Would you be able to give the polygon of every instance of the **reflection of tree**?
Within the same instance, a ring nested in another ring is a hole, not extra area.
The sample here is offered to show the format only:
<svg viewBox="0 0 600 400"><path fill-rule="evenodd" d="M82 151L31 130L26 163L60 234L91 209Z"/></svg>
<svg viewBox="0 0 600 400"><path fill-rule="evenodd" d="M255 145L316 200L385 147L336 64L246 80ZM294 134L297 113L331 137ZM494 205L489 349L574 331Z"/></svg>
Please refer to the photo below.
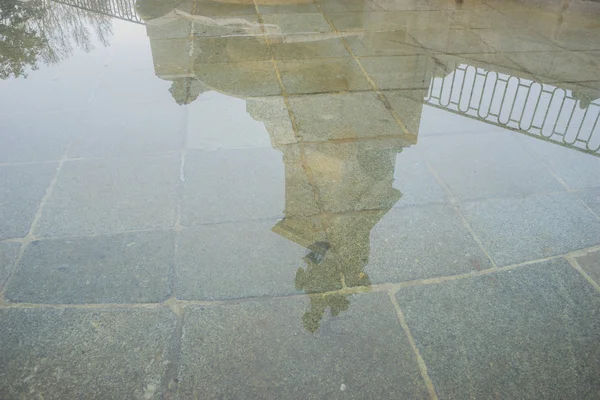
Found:
<svg viewBox="0 0 600 400"><path fill-rule="evenodd" d="M26 76L26 69L36 70L40 61L46 64L56 63L70 56L75 48L80 48L87 52L93 50L95 40L105 46L108 46L108 38L112 33L112 22L109 17L88 12L62 4L51 2L47 0L32 0L25 2L18 0L3 0L0 5L0 79L6 79L10 77Z"/></svg>

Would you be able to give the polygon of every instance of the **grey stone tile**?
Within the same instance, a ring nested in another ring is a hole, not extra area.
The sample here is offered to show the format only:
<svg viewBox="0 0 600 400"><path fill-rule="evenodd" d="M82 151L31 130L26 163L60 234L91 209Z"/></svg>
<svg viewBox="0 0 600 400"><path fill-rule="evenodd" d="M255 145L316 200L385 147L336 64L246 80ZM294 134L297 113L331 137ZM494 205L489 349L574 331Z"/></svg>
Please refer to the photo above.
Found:
<svg viewBox="0 0 600 400"><path fill-rule="evenodd" d="M3 367L0 371L0 397L8 399L30 399L34 397L55 400L84 398L91 399L125 398L134 399L160 399L162 395L161 382L168 364L167 350L175 328L175 316L167 309L153 310L130 309L126 310L26 309L2 309L0 313L0 334L3 338L0 344Z"/></svg>
<svg viewBox="0 0 600 400"><path fill-rule="evenodd" d="M447 206L434 205L427 207L392 208L387 214L378 216L379 222L365 219L365 223L369 223L370 235L354 235L351 229L346 234L349 240L340 240L339 254L348 254L346 263L362 263L362 267L372 283L398 282L472 272L478 269L488 268L490 264L454 210ZM359 214L355 216L343 217L359 219L364 217ZM359 220L354 230L362 228Z"/></svg>
<svg viewBox="0 0 600 400"><path fill-rule="evenodd" d="M169 231L155 232L130 233L111 236L97 236L66 239L58 239L34 241L28 246L13 278L8 285L5 295L12 302L63 304L72 303L147 303L163 301L169 296L173 266L174 233Z"/></svg>
<svg viewBox="0 0 600 400"><path fill-rule="evenodd" d="M419 146L441 178L449 187L455 196L460 200L471 199L526 195L536 193L544 193L557 192L565 190L540 161L534 158L514 136L511 132L487 133L485 134L447 135L431 136L420 140ZM484 130L487 124L480 124Z"/></svg>
<svg viewBox="0 0 600 400"><path fill-rule="evenodd" d="M467 29L448 30L428 29L410 30L410 35L415 38L416 42L424 48L429 50L450 53L481 53L492 52L494 49L484 42L479 35L472 31Z"/></svg>
<svg viewBox="0 0 600 400"><path fill-rule="evenodd" d="M596 251L583 256L577 258L577 262L586 273L590 277L600 286L600 251Z"/></svg>
<svg viewBox="0 0 600 400"><path fill-rule="evenodd" d="M0 242L0 287L8 278L18 254L21 244L14 242Z"/></svg>
<svg viewBox="0 0 600 400"><path fill-rule="evenodd" d="M344 38L353 52L357 57L374 56L409 55L422 54L426 52L405 30L394 30L396 31L372 32L368 32L358 35L349 35Z"/></svg>
<svg viewBox="0 0 600 400"><path fill-rule="evenodd" d="M176 190L179 180L180 156L173 156L73 161L64 164L53 192L47 203L35 234L42 237L55 236L112 233L121 231L171 227L175 224Z"/></svg>
<svg viewBox="0 0 600 400"><path fill-rule="evenodd" d="M3 116L0 120L0 164L7 163L53 161L59 161L66 152L70 138L75 129L76 117L70 113L36 113L35 115L21 116Z"/></svg>
<svg viewBox="0 0 600 400"><path fill-rule="evenodd" d="M412 147L403 149L402 153L397 154L394 171L394 182L393 187L401 192L402 196L395 206L400 207L416 205L421 205L433 203L445 203L449 201L443 188L437 181L428 167L424 158L418 149Z"/></svg>
<svg viewBox="0 0 600 400"><path fill-rule="evenodd" d="M203 37L194 39L194 51L196 55L195 60L196 63L215 63L234 62L270 60L271 56L264 37L254 36L233 36L231 37Z"/></svg>
<svg viewBox="0 0 600 400"><path fill-rule="evenodd" d="M90 108L82 117L82 123L85 128L78 134L73 136L69 150L69 157L76 158L83 158L139 155L149 153L159 153L180 150L183 146L186 123L186 111L171 99L167 104L163 102L137 105L130 104L125 108L117 104L105 104Z"/></svg>
<svg viewBox="0 0 600 400"><path fill-rule="evenodd" d="M523 135L519 135L519 139L540 159L547 164L554 174L565 182L570 187L574 189L584 189L594 187L600 187L600 157L591 154L587 154L536 138Z"/></svg>
<svg viewBox="0 0 600 400"><path fill-rule="evenodd" d="M295 14L272 14L262 15L263 22L266 26L273 25L273 31L284 34L288 34L320 32L332 32L331 26L329 24L321 13L305 13Z"/></svg>
<svg viewBox="0 0 600 400"><path fill-rule="evenodd" d="M310 40L303 40L302 35L290 35L282 37L274 37L270 38L271 45L275 58L279 60L304 59L330 58L351 57L346 49L342 40L336 37L327 36L322 38L317 37L311 37Z"/></svg>
<svg viewBox="0 0 600 400"><path fill-rule="evenodd" d="M0 222L0 239L23 237L27 235L31 225L49 186L57 171L57 163L0 166Z"/></svg>
<svg viewBox="0 0 600 400"><path fill-rule="evenodd" d="M437 64L434 58L428 55L412 55L410 56L386 56L361 59L361 63L369 76L375 83L379 89L417 89L421 88L425 89L429 88L431 79L436 73L445 72L440 70L441 67Z"/></svg>
<svg viewBox="0 0 600 400"><path fill-rule="evenodd" d="M591 246L600 243L600 221L577 198L575 194L563 193L550 195L538 195L522 198L497 199L465 203L460 206L467 219L485 247L499 266L512 264L564 253Z"/></svg>
<svg viewBox="0 0 600 400"><path fill-rule="evenodd" d="M241 222L202 226L183 230L178 244L177 257L177 297L184 299L228 299L282 295L297 293L294 281L298 267L304 264L303 257L308 253L306 249L271 231L277 223L277 219L269 221Z"/></svg>
<svg viewBox="0 0 600 400"><path fill-rule="evenodd" d="M257 61L253 62L195 64L194 69L196 76L207 88L229 95L239 97L254 97L278 95L281 94L281 87L277 78L272 61Z"/></svg>
<svg viewBox="0 0 600 400"><path fill-rule="evenodd" d="M188 308L186 312L182 348L182 363L179 374L178 400L201 397L206 399L227 398L284 398L288 399L394 398L425 399L427 393L420 377L415 359L398 323L393 308L384 293L327 299L322 305L316 297L311 304L303 299L295 299L209 308ZM306 332L317 328L324 308L332 306L334 317L325 317L316 333ZM369 365L369 369L357 368L357 365Z"/></svg>
<svg viewBox="0 0 600 400"><path fill-rule="evenodd" d="M600 188L594 188L596 189L591 189L587 191L580 193L580 197L593 212L600 217Z"/></svg>
<svg viewBox="0 0 600 400"><path fill-rule="evenodd" d="M284 85L288 94L305 94L335 92L350 91L361 91L370 90L372 87L365 77L362 71L353 59L349 58L339 58L335 59L321 59L299 60L279 61L278 64L282 79Z"/></svg>
<svg viewBox="0 0 600 400"><path fill-rule="evenodd" d="M182 208L182 224L186 226L219 222L253 220L280 217L284 208L284 171L281 153L271 148L254 148L250 149L221 150L206 152L189 152L186 157L184 172L185 178Z"/></svg>
<svg viewBox="0 0 600 400"><path fill-rule="evenodd" d="M374 92L357 92L355 93L333 94L326 94L292 97L290 99L291 107L297 122L299 136L305 141L326 141L334 139L347 139L376 138L403 134L401 129L394 119L392 114L387 110ZM366 114L370 118L365 118Z"/></svg>
<svg viewBox="0 0 600 400"><path fill-rule="evenodd" d="M600 390L600 348L596 345L600 339L600 295L566 261L559 259L514 270L438 284L401 289L396 296L440 398L488 398L496 395L506 398L534 399L593 398Z"/></svg>

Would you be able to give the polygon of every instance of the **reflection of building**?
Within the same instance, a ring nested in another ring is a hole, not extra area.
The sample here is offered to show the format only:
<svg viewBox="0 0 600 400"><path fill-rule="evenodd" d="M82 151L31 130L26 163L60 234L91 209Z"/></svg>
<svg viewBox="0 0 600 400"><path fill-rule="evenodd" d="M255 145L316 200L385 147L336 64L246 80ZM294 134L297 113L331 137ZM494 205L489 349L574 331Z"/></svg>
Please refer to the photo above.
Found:
<svg viewBox="0 0 600 400"><path fill-rule="evenodd" d="M316 331L327 308L335 315L348 308L349 302L346 295L325 293L349 286L367 286L370 280L364 270L368 262L370 247L370 231L375 225L401 197L400 192L392 187L396 156L404 147L414 143L414 138L406 136L391 115L384 131L377 131L374 138L361 132L339 133L340 126L331 128L332 132L312 132L305 137L280 128L281 122L272 116L271 103L264 95L272 95L261 78L264 71L254 69L255 65L248 62L222 64L217 68L205 57L210 56L228 60L241 60L252 59L247 50L263 39L263 28L283 41L287 40L277 26L262 26L233 18L192 15L182 10L157 9L139 4L138 9L143 10L154 59L155 73L162 79L172 81L171 94L179 104L189 104L203 92L211 90L245 99L247 112L256 120L263 122L269 134L271 145L282 153L285 171L285 217L272 228L274 232L306 248L309 252L304 258L305 267L298 269L295 282L296 288L310 294L311 306L302 319L308 331ZM297 120L312 120L318 96L308 95L302 97L308 107L294 111ZM312 41L321 39L318 34L294 35L293 41ZM346 99L351 102L360 102L365 94L359 94L355 101L351 92ZM344 113L344 108L333 108L327 112L334 114ZM323 35L323 39L330 37L332 33ZM202 47L212 44L217 47L211 48ZM382 105L378 103L382 111L388 113Z"/></svg>

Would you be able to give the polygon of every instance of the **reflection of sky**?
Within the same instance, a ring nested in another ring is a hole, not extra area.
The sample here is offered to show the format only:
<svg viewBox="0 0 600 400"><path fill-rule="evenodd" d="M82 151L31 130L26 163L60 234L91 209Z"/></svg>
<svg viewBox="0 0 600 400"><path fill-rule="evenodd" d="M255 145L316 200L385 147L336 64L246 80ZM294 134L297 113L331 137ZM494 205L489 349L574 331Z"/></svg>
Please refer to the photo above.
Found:
<svg viewBox="0 0 600 400"><path fill-rule="evenodd" d="M585 149L596 150L600 147L600 99L593 99L589 102L583 102L577 99L571 90L562 89L558 87L479 68L463 64L444 78L432 78L427 99L428 104L485 121L549 138Z"/></svg>

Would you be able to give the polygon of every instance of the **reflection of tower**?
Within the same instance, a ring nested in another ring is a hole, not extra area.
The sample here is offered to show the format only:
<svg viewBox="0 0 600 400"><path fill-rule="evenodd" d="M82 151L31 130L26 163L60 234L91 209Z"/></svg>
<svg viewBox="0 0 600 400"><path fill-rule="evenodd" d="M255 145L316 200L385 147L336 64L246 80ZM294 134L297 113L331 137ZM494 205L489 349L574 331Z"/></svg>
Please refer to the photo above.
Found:
<svg viewBox="0 0 600 400"><path fill-rule="evenodd" d="M310 294L311 306L302 319L308 331L316 331L327 308L335 315L349 307L348 295L326 293L346 287L369 285L370 281L364 270L368 262L370 249L370 231L375 225L401 197L400 192L392 187L396 155L406 146L414 143L414 138L407 138L390 115L389 125L382 123L387 132L376 132L377 137L359 137L364 133L356 132L354 136L334 139L322 132L309 140L302 139L281 128L281 115L273 112L274 97L254 98L265 95L265 85L251 63L238 62L221 64L216 68L204 58L222 56L225 60L239 59L253 42L261 40L262 27L244 23L225 17L204 17L184 12L185 6L180 3L175 10L138 6L147 21L147 31L150 38L156 75L173 82L170 92L180 105L194 101L204 91L211 90L246 99L246 109L254 120L263 122L269 134L272 146L282 152L285 171L285 217L272 228L274 232L306 248L309 253L304 257L305 267L297 269L296 288ZM295 110L297 120L310 120L314 118L309 111ZM196 41L198 32L211 32L202 38L210 37L215 39ZM309 104L317 101L318 96L306 95L302 97ZM199 47L209 45L214 41L218 47L218 52ZM242 33L238 35L223 37L219 32ZM420 102L410 106L416 109L422 107ZM314 33L306 39L316 41ZM278 32L278 26L268 28ZM344 113L341 109L331 113ZM301 40L302 34L293 39Z"/></svg>
<svg viewBox="0 0 600 400"><path fill-rule="evenodd" d="M396 154L402 150L402 143L385 141L370 140L349 142L295 143L278 147L284 154L286 185L286 199L285 218L273 227L273 231L309 249L310 253L305 257L306 267L297 271L296 287L311 294L311 308L303 318L307 330L316 330L326 308L330 306L333 316L348 308L347 297L339 294L327 295L316 294L340 289L344 286L367 286L370 280L364 270L368 262L370 247L370 231L401 196L400 192L392 188Z"/></svg>

